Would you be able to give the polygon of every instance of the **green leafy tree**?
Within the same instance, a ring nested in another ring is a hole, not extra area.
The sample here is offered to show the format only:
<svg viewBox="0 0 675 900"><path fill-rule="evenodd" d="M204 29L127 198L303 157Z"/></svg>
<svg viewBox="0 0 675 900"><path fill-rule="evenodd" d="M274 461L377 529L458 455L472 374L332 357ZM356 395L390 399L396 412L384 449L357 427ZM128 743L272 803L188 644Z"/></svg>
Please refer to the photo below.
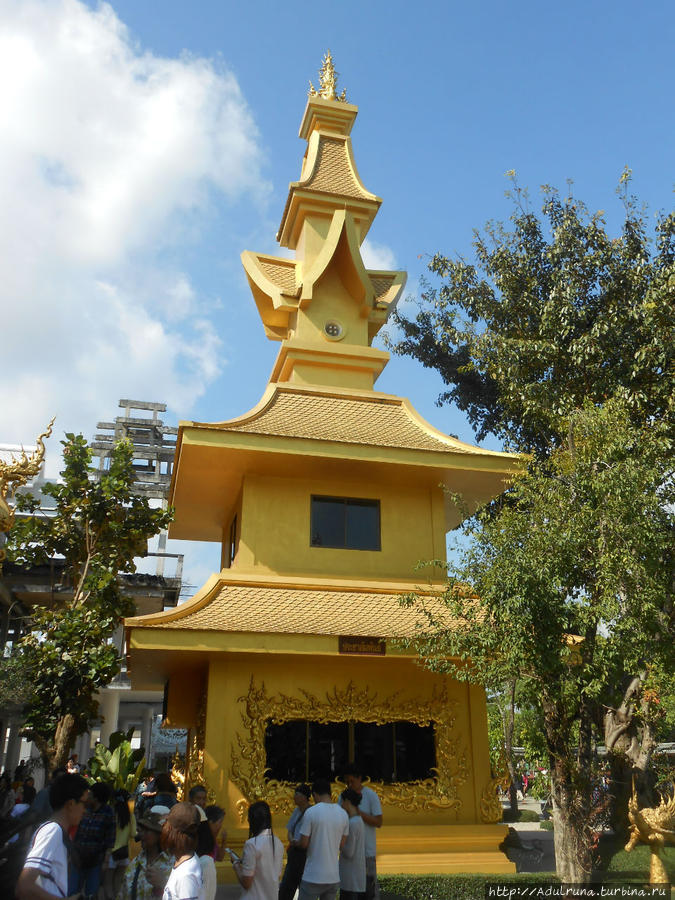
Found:
<svg viewBox="0 0 675 900"><path fill-rule="evenodd" d="M8 656L0 660L0 710L11 708L21 707L26 701L30 695L31 687L17 657Z"/></svg>
<svg viewBox="0 0 675 900"><path fill-rule="evenodd" d="M428 283L416 318L393 317L402 334L393 349L439 371L448 388L437 402L452 403L466 413L480 440L490 434L527 453L545 454L564 439L563 419L587 400L600 403L613 396L624 399L634 421L672 414L675 343L675 213L658 216L652 238L648 220L629 191L630 171L624 171L619 191L626 212L621 235L611 238L600 213L590 216L584 204L572 196L562 199L555 190L545 185L541 218L530 210L527 194L513 179L511 228L492 222L474 236L475 262L436 254L428 269L442 280L439 287Z"/></svg>
<svg viewBox="0 0 675 900"><path fill-rule="evenodd" d="M513 679L510 683L497 689L491 691L488 707L488 734L490 745L491 764L494 772L500 771L505 765L509 776L509 795L511 811L514 817L518 811L516 762L513 750L514 746L514 736L516 717L516 696L517 680Z"/></svg>
<svg viewBox="0 0 675 900"><path fill-rule="evenodd" d="M559 874L567 881L584 881L590 870L589 814L591 731L602 740L612 722L643 740L635 765L647 767L652 744L650 681L667 673L673 665L673 576L672 471L675 322L675 213L658 216L652 239L646 216L628 192L630 173L625 171L619 191L626 211L621 235L610 238L601 215L590 216L582 203L545 187L542 219L530 211L526 194L514 183L511 226L489 223L483 234L475 233L475 262L436 255L428 267L442 282L426 290L416 319L397 319L403 334L395 349L437 369L449 386L438 402L453 402L466 412L480 439L491 433L529 456L529 470L505 495L466 524L474 543L455 570L452 584L470 582L481 604L452 589L447 596L453 611L466 616L467 627L453 637L440 621L430 622L429 638L419 648L433 666L447 667L445 654L459 652L473 664L456 674L497 687L517 677L542 715L553 777Z"/></svg>
<svg viewBox="0 0 675 900"><path fill-rule="evenodd" d="M33 630L20 641L15 651L32 689L25 706L26 728L49 768L64 764L75 737L86 731L98 714L96 695L119 671L119 657L111 639L122 618L135 612L133 601L121 591L118 573L134 573L134 558L147 555L147 540L167 526L172 513L150 507L148 500L133 494L132 444L125 440L116 445L108 468L98 481L91 478L91 452L83 436L68 434L64 443L62 481L45 485L43 492L56 500L54 516L38 515L39 502L29 494L17 495L17 509L31 515L17 518L6 547L9 559L23 566L41 565L58 556L64 559L61 583L54 587L54 605L35 608L32 615Z"/></svg>
<svg viewBox="0 0 675 900"><path fill-rule="evenodd" d="M524 760L530 768L540 766L547 767L548 755L544 736L543 721L539 707L534 705L530 702L525 703L521 700L515 717L514 736L514 745L523 748Z"/></svg>
<svg viewBox="0 0 675 900"><path fill-rule="evenodd" d="M531 703L526 692L524 697L519 681L514 681L502 689L490 692L487 705L488 719L488 736L490 747L490 757L493 771L499 771L505 764L511 781L509 793L512 814L517 814L517 797L516 778L518 766L514 751L516 747L522 748L524 753L524 762L531 766L539 765L548 758L543 729L543 722L539 708ZM539 779L547 796L549 792L547 775Z"/></svg>
<svg viewBox="0 0 675 900"><path fill-rule="evenodd" d="M593 733L602 732L607 694L631 671L639 671L649 659L673 670L673 544L675 491L668 463L662 452L664 427L660 422L635 427L623 405L613 402L597 409L590 404L569 418L568 442L517 480L498 508L483 509L463 526L472 541L453 568L445 598L447 609L442 615L427 610L428 628L416 647L429 666L463 680L479 681L491 689L518 678L523 698L541 709L544 735L551 765L558 874L566 882L584 882L591 874L590 822Z"/></svg>

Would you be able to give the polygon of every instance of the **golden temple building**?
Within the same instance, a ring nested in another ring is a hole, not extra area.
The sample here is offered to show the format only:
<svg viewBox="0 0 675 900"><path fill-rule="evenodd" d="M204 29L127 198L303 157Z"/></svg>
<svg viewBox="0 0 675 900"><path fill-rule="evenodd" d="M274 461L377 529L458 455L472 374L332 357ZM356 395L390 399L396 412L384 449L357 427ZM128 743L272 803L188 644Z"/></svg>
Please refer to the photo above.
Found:
<svg viewBox="0 0 675 900"><path fill-rule="evenodd" d="M180 423L170 499L176 510L169 537L221 543L223 565L191 599L173 610L126 620L130 674L135 689L165 689L166 724L190 730L186 781L207 783L212 799L225 808L229 845L237 849L247 839L246 809L256 799L268 800L280 836L293 806L293 785L327 775L337 788L347 761L358 758L383 805L384 825L377 833L379 873L510 872L515 868L498 848L506 833L490 772L485 691L424 669L397 641L414 635L421 614L399 603L401 594L423 592L431 604L443 585L442 573L419 575L418 562L446 557L446 535L463 517L450 495L460 493L470 508L500 494L514 469L514 456L466 444L434 429L403 398L377 392L373 385L390 357L371 344L404 290L405 272L367 270L359 251L382 202L360 182L350 136L358 109L337 93L324 68L320 91L310 91L299 134L307 143L299 179L291 183L277 238L295 258L244 251L241 259L268 338L282 343L266 391L256 407L238 418L216 423ZM218 877L233 881L228 864Z"/></svg>

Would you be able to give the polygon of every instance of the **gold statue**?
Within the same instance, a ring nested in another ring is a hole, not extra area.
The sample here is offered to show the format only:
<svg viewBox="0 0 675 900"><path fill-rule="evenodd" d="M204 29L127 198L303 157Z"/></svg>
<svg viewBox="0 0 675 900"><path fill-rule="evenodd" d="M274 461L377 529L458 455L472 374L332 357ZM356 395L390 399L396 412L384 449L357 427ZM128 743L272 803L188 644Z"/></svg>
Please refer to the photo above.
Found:
<svg viewBox="0 0 675 900"><path fill-rule="evenodd" d="M315 89L310 80L309 97L320 97L324 99L342 102L347 102L346 91L344 88L338 96L337 91L337 84L338 74L335 70L330 50L328 50L324 56L322 65L319 71L319 90Z"/></svg>
<svg viewBox="0 0 675 900"><path fill-rule="evenodd" d="M633 790L629 803L629 819L631 823L630 838L625 847L625 851L631 851L639 841L648 844L651 850L650 865L650 884L667 884L669 880L661 855L661 850L666 843L675 845L675 795L667 801L663 797L658 807L639 809L637 796L634 783Z"/></svg>
<svg viewBox="0 0 675 900"><path fill-rule="evenodd" d="M45 455L44 440L51 435L54 421L53 417L46 430L38 437L36 450L29 458L23 449L20 459L13 459L9 462L0 461L0 533L7 533L13 526L15 519L15 510L9 506L8 500L12 498L17 487L24 485L31 478L38 474ZM6 555L5 551L0 547L0 571Z"/></svg>

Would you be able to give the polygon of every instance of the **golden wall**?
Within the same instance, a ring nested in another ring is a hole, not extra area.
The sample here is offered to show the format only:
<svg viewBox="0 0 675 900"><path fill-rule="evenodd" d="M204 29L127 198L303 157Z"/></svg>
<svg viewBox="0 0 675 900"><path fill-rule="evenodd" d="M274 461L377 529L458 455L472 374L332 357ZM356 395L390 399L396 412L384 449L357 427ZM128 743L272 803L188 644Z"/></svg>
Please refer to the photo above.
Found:
<svg viewBox="0 0 675 900"><path fill-rule="evenodd" d="M430 572L416 572L420 560L446 558L444 503L441 490L385 483L314 478L310 479L248 475L244 479L242 507L238 519L241 524L239 545L233 568L248 572L254 570L267 573L310 576L315 575L357 578L415 581L418 577L422 584L431 577ZM310 499L313 494L380 500L381 530L381 551L323 548L310 546Z"/></svg>
<svg viewBox="0 0 675 900"><path fill-rule="evenodd" d="M226 829L243 837L246 800L266 798L273 807L275 827L281 827L292 809L292 787L264 783L264 726L270 716L279 721L295 718L334 721L385 721L407 720L425 724L427 718L435 722L438 777L410 785L374 785L383 803L384 816L388 825L455 825L481 822L481 801L490 778L484 691L423 670L408 657L301 657L288 654L228 654L212 660L209 667L204 742L204 776L219 803L226 808ZM193 724L198 704L192 692L194 680L179 679L170 683L169 712L173 724ZM193 722L178 722L174 711L192 709Z"/></svg>

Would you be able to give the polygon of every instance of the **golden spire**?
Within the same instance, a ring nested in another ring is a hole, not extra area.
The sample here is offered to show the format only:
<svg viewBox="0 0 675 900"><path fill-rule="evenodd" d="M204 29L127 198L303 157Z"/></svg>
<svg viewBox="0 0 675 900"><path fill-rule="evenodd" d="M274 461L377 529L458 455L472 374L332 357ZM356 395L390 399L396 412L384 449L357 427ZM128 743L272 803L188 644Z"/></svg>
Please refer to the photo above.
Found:
<svg viewBox="0 0 675 900"><path fill-rule="evenodd" d="M308 93L310 98L316 97L320 97L324 99L342 102L347 102L346 91L344 88L338 96L337 91L337 86L338 74L334 67L331 53L328 49L322 61L322 65L319 71L319 90L315 89L311 81Z"/></svg>

